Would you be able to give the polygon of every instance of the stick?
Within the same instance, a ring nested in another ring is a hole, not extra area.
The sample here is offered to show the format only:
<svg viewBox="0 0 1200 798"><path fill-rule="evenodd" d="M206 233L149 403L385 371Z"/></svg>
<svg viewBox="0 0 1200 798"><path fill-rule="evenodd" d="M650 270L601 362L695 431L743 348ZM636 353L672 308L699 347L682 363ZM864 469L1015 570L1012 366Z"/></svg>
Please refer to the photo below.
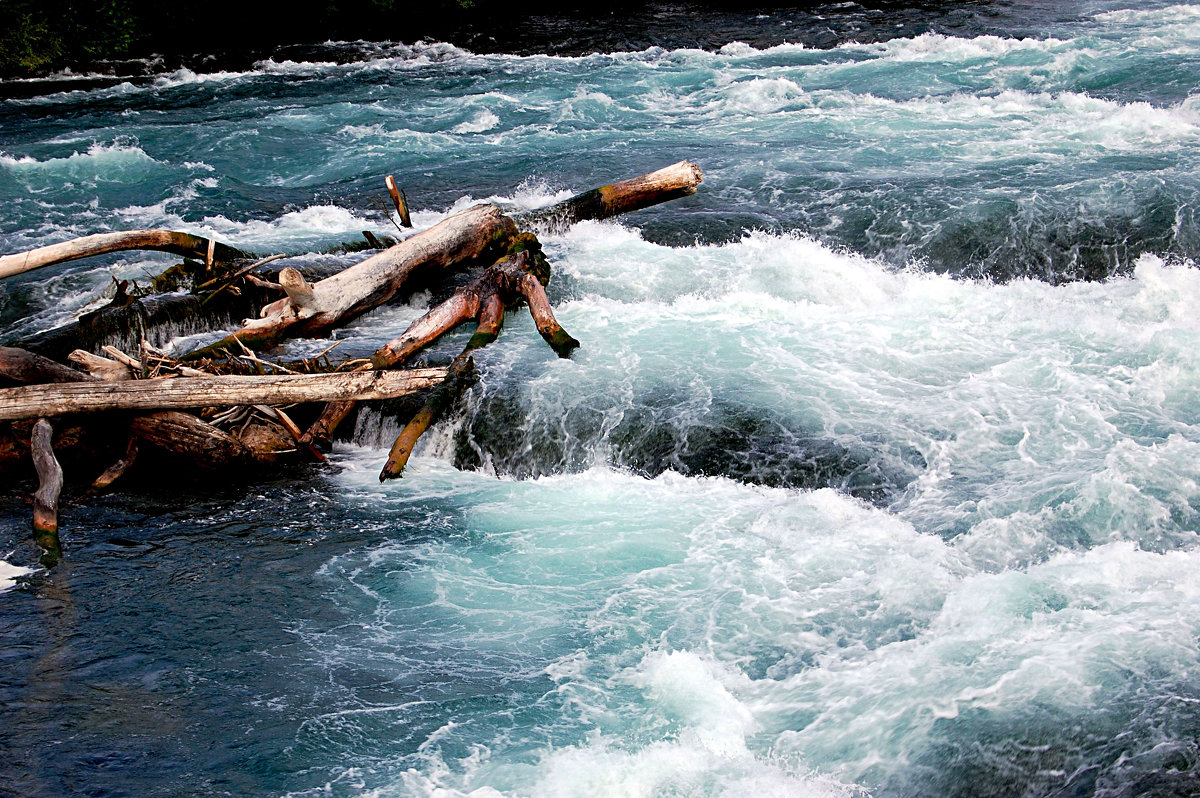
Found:
<svg viewBox="0 0 1200 798"><path fill-rule="evenodd" d="M33 496L33 535L36 542L43 550L42 563L48 567L55 565L61 557L61 548L58 532L58 501L63 484L63 471L54 454L52 446L52 427L45 418L40 418L34 426L31 435L31 454L40 482L39 487Z"/></svg>
<svg viewBox="0 0 1200 798"><path fill-rule="evenodd" d="M403 226L409 228L413 227L407 205L406 198L398 188L393 176L387 174L385 181L390 196Z"/></svg>
<svg viewBox="0 0 1200 798"><path fill-rule="evenodd" d="M92 482L89 493L98 493L107 489L130 469L135 461L138 451L137 440L136 436L131 436L124 455L114 463Z"/></svg>

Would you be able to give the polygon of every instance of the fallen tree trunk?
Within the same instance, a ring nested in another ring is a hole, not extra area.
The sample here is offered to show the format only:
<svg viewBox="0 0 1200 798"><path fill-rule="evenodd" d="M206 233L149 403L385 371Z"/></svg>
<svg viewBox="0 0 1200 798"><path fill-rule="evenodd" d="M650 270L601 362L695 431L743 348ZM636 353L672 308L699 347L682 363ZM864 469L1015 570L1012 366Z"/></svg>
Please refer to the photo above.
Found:
<svg viewBox="0 0 1200 798"><path fill-rule="evenodd" d="M593 189L548 207L514 215L514 220L524 229L536 228L552 232L559 232L579 221L603 219L648 207L695 193L703 179L701 167L691 162L681 161L651 173Z"/></svg>
<svg viewBox="0 0 1200 798"><path fill-rule="evenodd" d="M96 234L24 252L0 256L0 278L12 276L43 267L97 255L120 251L137 250L161 251L203 259L210 264L214 259L227 260L245 256L241 251L207 238L186 233L163 230L137 230Z"/></svg>
<svg viewBox="0 0 1200 798"><path fill-rule="evenodd" d="M234 344L235 339L254 346L271 343L285 336L314 336L321 335L388 301L399 291L403 283L418 272L464 265L481 258L502 253L517 233L516 225L495 206L481 205L469 208L337 274L306 287L292 286L299 300L289 296L262 308L262 318L246 321L240 330L215 343L190 354L189 358L206 356Z"/></svg>
<svg viewBox="0 0 1200 798"><path fill-rule="evenodd" d="M0 376L19 383L75 382L89 379L88 375L43 356L19 348L0 346Z"/></svg>
<svg viewBox="0 0 1200 798"><path fill-rule="evenodd" d="M217 470L243 466L256 462L274 462L279 456L278 446L253 447L213 425L191 414L175 411L160 411L137 416L129 420L129 431L139 439L175 457L190 461L204 469ZM94 377L35 354L14 347L0 347L0 375L21 383L96 383ZM82 453L82 460L92 460L107 447L99 446L86 433L98 430L103 438L111 437L113 430L93 425L73 425L62 431L59 447L78 456ZM18 431L19 421L9 435L0 440L0 473L11 473L21 459L29 455L29 450L18 444L18 440L27 441L30 430Z"/></svg>
<svg viewBox="0 0 1200 798"><path fill-rule="evenodd" d="M350 399L383 399L406 395L437 384L446 376L446 368L390 372L372 372L301 375L168 378L115 382L90 381L52 385L31 385L0 390L0 422L40 417L114 410L156 410L258 404L273 404Z"/></svg>
<svg viewBox="0 0 1200 798"><path fill-rule="evenodd" d="M264 458L234 436L190 414L177 411L163 411L133 418L130 423L130 429L138 439L157 447L175 456L182 457L205 469L220 470L239 467Z"/></svg>
<svg viewBox="0 0 1200 798"><path fill-rule="evenodd" d="M392 299L404 282L419 271L460 266L488 257L498 258L515 238L519 225L549 225L559 228L586 219L604 219L694 193L703 177L700 167L684 161L649 174L593 189L554 206L510 219L493 205L478 205L461 212L340 273L311 285L295 285L288 297L264 307L260 319L246 321L239 331L188 356L195 357L207 356L233 344L234 338L255 347L289 336L319 336Z"/></svg>
<svg viewBox="0 0 1200 798"><path fill-rule="evenodd" d="M567 357L580 344L557 323L545 293L543 282L549 280L549 265L542 256L537 238L526 232L514 242L515 252L492 265L480 276L412 323L401 336L380 347L359 370L386 369L402 364L447 332L473 319L479 320L479 326L463 355L490 342L498 334L505 307L513 306L522 299L527 302L540 334L560 357ZM323 448L329 448L335 430L354 410L356 403L352 400L329 403L301 439L302 444ZM500 313L500 321L484 323L494 313ZM456 366L451 365L451 374L455 374Z"/></svg>

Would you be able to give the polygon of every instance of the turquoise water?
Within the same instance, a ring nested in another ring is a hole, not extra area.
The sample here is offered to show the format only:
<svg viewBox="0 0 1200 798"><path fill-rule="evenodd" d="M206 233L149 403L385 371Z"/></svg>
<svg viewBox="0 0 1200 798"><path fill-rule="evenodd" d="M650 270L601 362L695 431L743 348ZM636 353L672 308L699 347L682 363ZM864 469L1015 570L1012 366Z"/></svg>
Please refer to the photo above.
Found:
<svg viewBox="0 0 1200 798"><path fill-rule="evenodd" d="M1200 5L999 4L950 33L908 33L891 17L847 4L829 8L830 30L871 29L823 50L779 41L563 56L478 55L446 44L341 45L368 60L267 60L244 72L185 71L0 102L0 252L111 229L166 227L204 233L258 253L287 252L320 269L362 258L337 250L366 230L389 233L381 175L397 174L423 227L478 199L524 208L688 157L706 169L700 194L614 222L584 224L545 239L558 318L583 345L571 360L556 359L525 316L510 316L501 340L477 357L481 378L459 415L430 431L402 480L380 486L375 476L400 422L385 407L364 413L329 463L230 490L152 486L80 503L62 513L67 562L53 573L0 574L0 794L493 796L844 795L904 796L1185 795L1200 791L1200 278L1198 252ZM0 284L0 323L5 341L62 323L99 303L112 280L158 273L170 258L127 253L27 275ZM368 353L425 311L425 295L367 316L336 335L346 356ZM27 509L15 495L0 503L0 556L27 566ZM284 353L316 353L328 341L298 341ZM190 329L154 333L186 347ZM463 344L461 333L431 355L445 358Z"/></svg>

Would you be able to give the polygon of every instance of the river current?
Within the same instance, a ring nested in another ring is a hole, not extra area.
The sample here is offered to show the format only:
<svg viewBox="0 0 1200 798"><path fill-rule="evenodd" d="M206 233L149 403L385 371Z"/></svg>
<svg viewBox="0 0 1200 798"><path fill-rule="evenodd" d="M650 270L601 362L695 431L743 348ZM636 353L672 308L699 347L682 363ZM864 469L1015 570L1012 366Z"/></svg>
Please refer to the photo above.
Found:
<svg viewBox="0 0 1200 798"><path fill-rule="evenodd" d="M697 196L545 238L558 319L583 344L570 361L555 358L526 315L511 315L499 341L476 356L481 378L458 413L427 435L402 479L380 486L375 477L401 421L385 408L365 412L329 460L257 484L215 488L163 480L64 508L65 562L50 573L32 566L28 506L11 490L0 500L0 795L180 796L1174 796L1200 793L1200 93L1200 5L1014 2L896 10L843 3L805 12L705 12L694 41L654 41L654 14L625 50L550 25L540 37L575 36L572 54L490 53L439 43L336 43L236 70L183 69L140 77L13 85L0 103L0 252L108 230L161 227L202 233L257 253L287 252L313 268L338 268L365 255L343 251L366 230L392 235L381 176L395 173L424 227L479 199L521 210L686 158L706 170ZM45 270L0 282L0 343L60 324L103 302L115 279L145 279L172 262L168 256L124 253ZM346 356L368 354L425 311L428 295L365 316L336 335ZM274 355L313 354L329 341L297 341ZM463 346L462 330L428 356L443 361ZM185 347L195 330L159 331Z"/></svg>

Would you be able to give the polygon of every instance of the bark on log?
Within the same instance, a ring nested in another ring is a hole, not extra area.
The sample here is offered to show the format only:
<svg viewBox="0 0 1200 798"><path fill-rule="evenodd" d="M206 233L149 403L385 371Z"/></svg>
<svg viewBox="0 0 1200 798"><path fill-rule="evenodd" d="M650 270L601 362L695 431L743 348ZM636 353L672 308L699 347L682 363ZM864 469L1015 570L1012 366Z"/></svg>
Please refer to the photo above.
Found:
<svg viewBox="0 0 1200 798"><path fill-rule="evenodd" d="M113 410L141 411L255 404L288 404L298 402L349 399L384 399L405 395L437 384L446 375L446 368L392 372L373 372L302 375L165 378L108 383L93 381L52 385L31 385L0 390L0 421Z"/></svg>
<svg viewBox="0 0 1200 798"><path fill-rule="evenodd" d="M63 484L63 471L54 454L51 443L53 431L49 422L43 418L34 425L31 437L31 450L34 464L39 477L39 487L33 496L33 534L36 542L43 550L42 562L49 567L57 563L61 556L61 547L58 534L58 501Z"/></svg>
<svg viewBox="0 0 1200 798"><path fill-rule="evenodd" d="M204 237L168 230L136 230L131 231L96 234L23 252L0 256L0 278L12 276L46 266L62 263L86 257L119 251L136 250L152 250L202 258L214 257L222 261L244 256L242 252Z"/></svg>
<svg viewBox="0 0 1200 798"><path fill-rule="evenodd" d="M72 382L87 379L87 375L67 366L50 359L19 348L0 346L0 376L19 383Z"/></svg>
<svg viewBox="0 0 1200 798"><path fill-rule="evenodd" d="M701 167L691 162L681 161L651 173L593 189L575 196L549 207L514 215L514 219L522 229L540 229L552 232L559 232L579 221L588 220L599 220L648 207L695 193L703 179Z"/></svg>
<svg viewBox="0 0 1200 798"><path fill-rule="evenodd" d="M164 411L132 418L130 428L137 438L172 454L187 459L204 469L219 470L243 466L258 459L253 451L238 439L218 428L190 414L176 411Z"/></svg>
<svg viewBox="0 0 1200 798"><path fill-rule="evenodd" d="M311 285L315 310L301 309L299 313L289 297L263 307L263 318L245 321L242 328L229 336L187 356L198 357L213 354L233 344L235 339L258 346L289 336L318 336L386 302L399 291L403 283L417 272L451 267L503 252L517 232L515 224L494 205L480 205L465 210L333 276Z"/></svg>

